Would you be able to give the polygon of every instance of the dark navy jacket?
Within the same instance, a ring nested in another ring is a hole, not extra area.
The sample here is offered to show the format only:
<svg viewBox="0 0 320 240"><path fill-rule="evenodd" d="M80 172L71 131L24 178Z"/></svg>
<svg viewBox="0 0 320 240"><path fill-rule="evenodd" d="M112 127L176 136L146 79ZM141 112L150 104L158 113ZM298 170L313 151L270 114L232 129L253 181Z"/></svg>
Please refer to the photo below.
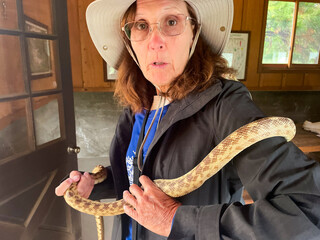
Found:
<svg viewBox="0 0 320 240"><path fill-rule="evenodd" d="M178 199L183 205L177 211L169 239L197 239L201 240L226 239L269 239L285 240L300 239L320 239L320 168L319 163L306 157L294 144L281 137L275 137L262 141L243 151L223 168L220 172L208 180L205 184L195 191ZM203 92L190 94L185 99L172 102L166 114L160 124L148 151L142 173L153 179L167 179L179 177L189 171L197 164L222 140L233 131L248 123L265 116L260 109L254 104L247 89L242 83L229 80L220 79L211 87ZM123 191L129 188L125 159L126 151L130 141L134 118L133 114L129 109L125 109L119 120L115 135L110 148L110 159L111 165L108 169L108 180L99 187L95 188L91 196L92 199L111 197L115 194L118 199L122 198ZM115 216L113 235L114 240L123 239L127 232L128 215ZM138 239L148 240L167 239L142 228ZM240 204L243 185L254 200L254 204L244 205Z"/></svg>

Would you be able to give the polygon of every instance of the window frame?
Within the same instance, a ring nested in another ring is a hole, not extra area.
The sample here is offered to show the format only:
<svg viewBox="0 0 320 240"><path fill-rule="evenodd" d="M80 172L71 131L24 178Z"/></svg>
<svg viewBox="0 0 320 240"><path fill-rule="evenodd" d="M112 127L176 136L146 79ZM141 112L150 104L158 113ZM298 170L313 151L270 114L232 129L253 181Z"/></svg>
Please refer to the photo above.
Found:
<svg viewBox="0 0 320 240"><path fill-rule="evenodd" d="M262 73L287 72L320 72L320 49L319 52L318 64L292 64L293 56L293 52L295 41L296 33L297 19L298 21L299 3L301 2L320 3L320 0L274 0L272 1L291 2L295 2L295 9L292 29L292 33L291 37L290 44L289 60L287 64L262 64L263 58L264 46L267 21L268 11L269 0L267 0L264 5L263 20L262 28L261 33L261 39L260 46L259 61L258 72Z"/></svg>

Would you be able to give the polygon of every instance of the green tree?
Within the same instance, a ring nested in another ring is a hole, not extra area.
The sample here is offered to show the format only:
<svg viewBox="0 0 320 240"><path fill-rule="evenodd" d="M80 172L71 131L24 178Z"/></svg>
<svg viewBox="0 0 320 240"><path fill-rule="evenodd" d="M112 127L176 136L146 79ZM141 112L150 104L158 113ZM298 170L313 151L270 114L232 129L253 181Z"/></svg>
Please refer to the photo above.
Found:
<svg viewBox="0 0 320 240"><path fill-rule="evenodd" d="M293 22L295 9L295 2L277 1L269 1L265 39L263 57L263 63L287 63L289 54L292 35ZM293 60L294 63L311 63L316 64L318 59L320 44L320 3L300 2L299 8L294 51ZM309 59L313 54L316 59ZM279 54L285 55L282 58Z"/></svg>
<svg viewBox="0 0 320 240"><path fill-rule="evenodd" d="M297 25L295 44L293 58L293 63L312 64L317 64L319 55L320 45L320 3L313 3L301 2L299 6L298 20ZM311 57L314 56L314 58Z"/></svg>

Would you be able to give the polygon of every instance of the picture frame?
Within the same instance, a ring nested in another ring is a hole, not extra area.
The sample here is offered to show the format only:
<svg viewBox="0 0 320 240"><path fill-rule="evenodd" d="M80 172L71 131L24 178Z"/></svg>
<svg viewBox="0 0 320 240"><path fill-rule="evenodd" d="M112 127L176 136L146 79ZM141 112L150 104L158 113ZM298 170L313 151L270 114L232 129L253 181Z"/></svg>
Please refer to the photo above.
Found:
<svg viewBox="0 0 320 240"><path fill-rule="evenodd" d="M250 36L250 32L248 31L232 31L228 42L222 54L222 55L228 62L230 67L234 68L237 72L236 78L241 81L245 81L246 77L247 68L248 56L249 48Z"/></svg>
<svg viewBox="0 0 320 240"><path fill-rule="evenodd" d="M50 44L48 39L32 37L28 37L26 40L27 48L27 53L29 62L28 67L29 65L30 77L31 79L35 79L44 78L52 76L52 65ZM25 32L31 32L43 34L48 34L48 26L37 21L25 15Z"/></svg>
<svg viewBox="0 0 320 240"><path fill-rule="evenodd" d="M103 60L104 76L104 80L105 82L110 81L115 81L117 78L117 70L112 67L109 65L104 61Z"/></svg>

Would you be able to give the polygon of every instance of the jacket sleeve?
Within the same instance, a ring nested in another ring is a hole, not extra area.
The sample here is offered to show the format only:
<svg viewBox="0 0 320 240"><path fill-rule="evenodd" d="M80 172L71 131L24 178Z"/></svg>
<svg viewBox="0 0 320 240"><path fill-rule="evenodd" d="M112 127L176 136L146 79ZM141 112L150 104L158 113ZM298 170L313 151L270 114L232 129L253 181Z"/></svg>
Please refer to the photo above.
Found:
<svg viewBox="0 0 320 240"><path fill-rule="evenodd" d="M319 239L320 233L320 168L319 163L307 157L292 143L280 137L274 137L260 142L248 148L242 152L229 163L235 167L244 186L254 200L253 204L243 205L238 202L212 205L208 206L181 206L177 210L169 239L183 239L192 235L198 240L215 239L292 239ZM218 115L216 124L217 130L217 141L220 141L237 128L262 116L258 109L252 102L245 87L240 84L236 84L237 88L232 88L222 94L216 106Z"/></svg>
<svg viewBox="0 0 320 240"><path fill-rule="evenodd" d="M112 172L110 167L111 166L107 167L107 179L104 181L100 183L95 185L89 197L89 199L94 200L99 200L103 199L114 198L116 197L114 187Z"/></svg>

